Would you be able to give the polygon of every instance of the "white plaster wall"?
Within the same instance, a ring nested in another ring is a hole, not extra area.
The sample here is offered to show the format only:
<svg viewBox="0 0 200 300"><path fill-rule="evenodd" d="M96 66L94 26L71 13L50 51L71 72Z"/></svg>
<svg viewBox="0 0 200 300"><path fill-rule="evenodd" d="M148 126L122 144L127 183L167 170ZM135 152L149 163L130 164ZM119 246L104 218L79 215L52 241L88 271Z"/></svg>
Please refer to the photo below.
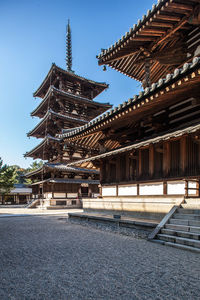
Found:
<svg viewBox="0 0 200 300"><path fill-rule="evenodd" d="M66 198L66 193L54 193L54 198Z"/></svg>
<svg viewBox="0 0 200 300"><path fill-rule="evenodd" d="M47 199L51 199L52 197L52 193L45 193L45 198Z"/></svg>
<svg viewBox="0 0 200 300"><path fill-rule="evenodd" d="M99 197L100 194L98 193L92 193L92 197L95 198Z"/></svg>
<svg viewBox="0 0 200 300"><path fill-rule="evenodd" d="M193 181L189 181L188 184L188 188L192 188L196 188L197 187L197 183ZM195 190L191 190L189 189L188 192L189 195L196 195L196 190L194 189Z"/></svg>
<svg viewBox="0 0 200 300"><path fill-rule="evenodd" d="M67 197L70 198L77 198L78 196L78 194L76 193L67 193Z"/></svg>
<svg viewBox="0 0 200 300"><path fill-rule="evenodd" d="M140 184L139 189L139 194L142 195L163 195L163 184L161 183L156 183L152 184Z"/></svg>
<svg viewBox="0 0 200 300"><path fill-rule="evenodd" d="M102 187L102 196L116 196L116 186L112 187Z"/></svg>
<svg viewBox="0 0 200 300"><path fill-rule="evenodd" d="M176 181L178 182L167 182L167 194L170 195L184 195L185 193L185 182L180 182Z"/></svg>
<svg viewBox="0 0 200 300"><path fill-rule="evenodd" d="M130 196L135 195L133 196L137 195L137 185L134 185L130 186L119 186L118 189L118 195L121 196Z"/></svg>

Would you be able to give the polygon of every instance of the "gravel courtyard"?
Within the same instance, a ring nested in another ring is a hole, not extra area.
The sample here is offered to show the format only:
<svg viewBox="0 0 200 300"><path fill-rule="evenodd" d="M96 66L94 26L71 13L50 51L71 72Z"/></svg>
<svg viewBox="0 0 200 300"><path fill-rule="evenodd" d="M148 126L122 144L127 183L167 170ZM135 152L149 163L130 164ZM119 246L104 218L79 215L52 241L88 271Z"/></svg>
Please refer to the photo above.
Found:
<svg viewBox="0 0 200 300"><path fill-rule="evenodd" d="M46 299L61 300L81 299L85 300L94 299L124 299L129 300L142 299L182 299L200 299L200 255L148 242L144 240L113 233L75 224L69 224L64 216L28 216L21 217L0 218L0 300Z"/></svg>

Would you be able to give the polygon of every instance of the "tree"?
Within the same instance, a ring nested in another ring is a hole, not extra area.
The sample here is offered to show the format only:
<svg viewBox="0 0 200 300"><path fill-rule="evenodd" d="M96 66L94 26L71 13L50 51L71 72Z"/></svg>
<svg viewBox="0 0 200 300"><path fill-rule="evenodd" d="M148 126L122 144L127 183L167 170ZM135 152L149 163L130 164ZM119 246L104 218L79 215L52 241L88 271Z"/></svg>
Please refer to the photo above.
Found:
<svg viewBox="0 0 200 300"><path fill-rule="evenodd" d="M16 180L16 172L15 168L9 166L5 164L3 166L3 162L1 158L0 159L0 193L2 196L2 202L4 205L4 198L5 194L9 193L10 191L14 186L14 184Z"/></svg>
<svg viewBox="0 0 200 300"><path fill-rule="evenodd" d="M25 170L28 172L35 171L36 170L43 166L43 161L34 161L30 166L30 167Z"/></svg>

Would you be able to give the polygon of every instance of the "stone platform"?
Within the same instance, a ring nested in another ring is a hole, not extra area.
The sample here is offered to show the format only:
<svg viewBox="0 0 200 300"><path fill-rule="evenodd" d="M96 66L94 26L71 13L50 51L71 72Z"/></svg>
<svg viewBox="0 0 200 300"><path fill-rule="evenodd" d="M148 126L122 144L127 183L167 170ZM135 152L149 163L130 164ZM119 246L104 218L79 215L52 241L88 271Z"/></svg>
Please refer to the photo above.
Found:
<svg viewBox="0 0 200 300"><path fill-rule="evenodd" d="M70 211L68 215L70 220L76 220L88 222L95 222L100 223L118 225L116 226L123 227L131 228L144 229L150 231L158 225L159 221L157 220L153 220L137 218L122 216L119 219L117 214L115 218L114 215L101 214L95 213L84 213L86 212L80 213L70 213Z"/></svg>

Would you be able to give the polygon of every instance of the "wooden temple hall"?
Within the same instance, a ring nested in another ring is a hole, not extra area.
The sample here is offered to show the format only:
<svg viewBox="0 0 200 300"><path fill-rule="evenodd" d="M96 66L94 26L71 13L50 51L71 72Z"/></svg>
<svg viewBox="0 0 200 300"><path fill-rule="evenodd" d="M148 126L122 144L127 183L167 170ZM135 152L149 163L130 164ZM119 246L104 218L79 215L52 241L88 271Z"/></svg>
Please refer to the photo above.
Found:
<svg viewBox="0 0 200 300"><path fill-rule="evenodd" d="M81 198L86 197L97 197L99 193L99 171L94 169L90 170L76 167L67 167L68 163L85 158L99 153L96 149L92 149L83 145L78 145L72 142L68 142L60 139L57 135L63 133L70 132L76 128L87 124L88 122L104 112L112 106L108 103L102 103L94 101L94 98L106 89L109 85L89 80L77 75L72 69L71 27L68 21L67 30L67 71L53 64L43 82L34 94L34 97L38 97L42 99L38 106L30 115L40 118L38 125L28 133L28 137L35 137L43 140L33 149L25 154L25 157L31 157L34 159L41 159L45 161L43 166L37 170L26 175L32 179L32 193L33 201L45 208L80 207L81 205Z"/></svg>
<svg viewBox="0 0 200 300"><path fill-rule="evenodd" d="M113 45L98 56L98 63L104 67L108 66L128 76L141 82L144 87L143 91L88 123L68 132L64 132L56 136L65 144L71 144L88 148L95 152L100 152L89 157L72 162L68 166L100 171L101 197L94 199L85 199L82 204L85 210L111 213L116 212L129 215L146 217L160 220L174 205L185 199L193 198L200 199L200 57L200 4L199 0L163 0L154 5L135 26Z"/></svg>

